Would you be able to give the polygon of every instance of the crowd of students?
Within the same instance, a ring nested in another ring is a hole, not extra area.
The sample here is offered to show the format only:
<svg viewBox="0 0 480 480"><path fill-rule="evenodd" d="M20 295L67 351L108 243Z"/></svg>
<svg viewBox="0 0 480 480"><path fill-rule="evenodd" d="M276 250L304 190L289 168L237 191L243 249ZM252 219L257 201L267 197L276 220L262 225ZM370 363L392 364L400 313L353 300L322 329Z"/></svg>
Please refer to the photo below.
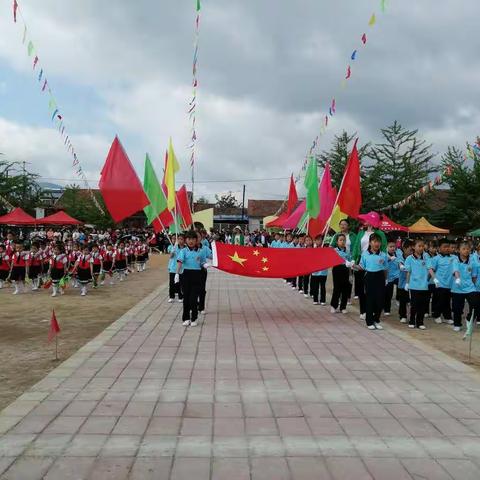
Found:
<svg viewBox="0 0 480 480"><path fill-rule="evenodd" d="M454 241L446 239L426 242L422 239L388 240L384 233L375 228L375 218L370 216L363 230L357 235L350 233L348 219L341 222L341 231L325 243L323 237L319 236L313 239L307 235L277 234L269 246L275 248L313 248L321 246L330 246L344 259L344 263L331 269L317 272L300 278L286 279L285 282L308 298L312 298L314 304L325 306L327 301L326 279L331 272L333 287L330 302L331 313L348 313L347 305L351 304L352 298L358 299L361 319L366 321L367 328L371 330L382 330L381 315L389 316L392 311L392 299L396 299L400 322L411 328L426 329L424 319L431 316L436 324L444 322L453 326L453 331L461 331L464 318L480 321L480 246L467 241Z"/></svg>
<svg viewBox="0 0 480 480"><path fill-rule="evenodd" d="M81 297L87 295L88 285L92 284L95 289L107 282L112 286L116 280L122 282L132 272L144 272L149 256L150 247L148 236L134 236L120 237L114 242L110 239L100 239L95 235L87 235L77 242L68 236L64 242L57 237L47 238L33 236L29 242L14 236L13 232L8 232L0 245L0 290L9 285L13 286L13 294L18 295L30 290L34 292L44 289L50 289L52 298L64 294L68 286L79 289Z"/></svg>

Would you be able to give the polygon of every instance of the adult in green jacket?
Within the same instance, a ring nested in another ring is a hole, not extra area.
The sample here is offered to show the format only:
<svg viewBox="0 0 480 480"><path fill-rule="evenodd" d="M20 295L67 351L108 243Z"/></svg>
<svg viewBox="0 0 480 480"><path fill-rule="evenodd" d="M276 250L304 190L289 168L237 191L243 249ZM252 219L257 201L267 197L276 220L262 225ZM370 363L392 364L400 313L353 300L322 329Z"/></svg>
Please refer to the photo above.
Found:
<svg viewBox="0 0 480 480"><path fill-rule="evenodd" d="M352 253L352 247L356 242L356 234L350 231L350 222L347 218L340 220L339 225L340 231L334 235L330 242L330 246L334 248L338 247L337 246L337 239L339 234L345 235L346 239L346 247L347 253Z"/></svg>

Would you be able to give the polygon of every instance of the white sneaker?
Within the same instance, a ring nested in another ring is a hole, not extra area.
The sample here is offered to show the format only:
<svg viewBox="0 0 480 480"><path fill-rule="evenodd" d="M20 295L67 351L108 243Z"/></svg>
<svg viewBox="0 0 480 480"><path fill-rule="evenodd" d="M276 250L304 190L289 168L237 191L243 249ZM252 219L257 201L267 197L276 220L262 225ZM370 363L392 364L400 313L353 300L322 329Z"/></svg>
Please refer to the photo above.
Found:
<svg viewBox="0 0 480 480"><path fill-rule="evenodd" d="M194 327L198 325L197 321L192 321L190 324L191 327Z"/></svg>
<svg viewBox="0 0 480 480"><path fill-rule="evenodd" d="M51 297L56 297L57 296L57 292L55 290L51 295Z"/></svg>
<svg viewBox="0 0 480 480"><path fill-rule="evenodd" d="M441 317L437 317L439 318L434 318L434 322L437 324L441 324L442 322L442 321Z"/></svg>
<svg viewBox="0 0 480 480"><path fill-rule="evenodd" d="M296 289L296 287L292 285L291 287L292 289Z"/></svg>
<svg viewBox="0 0 480 480"><path fill-rule="evenodd" d="M358 296L354 296L354 299L358 299Z"/></svg>
<svg viewBox="0 0 480 480"><path fill-rule="evenodd" d="M461 327L457 326L454 326L453 329L455 332L459 332L461 331Z"/></svg>
<svg viewBox="0 0 480 480"><path fill-rule="evenodd" d="M426 326L425 325L421 325L420 324L419 329L424 330L426 330Z"/></svg>
<svg viewBox="0 0 480 480"><path fill-rule="evenodd" d="M347 305L352 305L352 302L349 300L348 299Z"/></svg>
<svg viewBox="0 0 480 480"><path fill-rule="evenodd" d="M179 303L183 303L183 299L178 299L177 302Z"/></svg>
<svg viewBox="0 0 480 480"><path fill-rule="evenodd" d="M401 318L400 321L400 323L404 324L407 323L407 319L405 318Z"/></svg>
<svg viewBox="0 0 480 480"><path fill-rule="evenodd" d="M303 292L302 288L300 291L299 289L299 293L302 294Z"/></svg>
<svg viewBox="0 0 480 480"><path fill-rule="evenodd" d="M16 288L12 294L15 295L19 294L19 290L17 289Z"/></svg>
<svg viewBox="0 0 480 480"><path fill-rule="evenodd" d="M362 314L360 314L360 319L362 320L366 320L366 314L364 313Z"/></svg>
<svg viewBox="0 0 480 480"><path fill-rule="evenodd" d="M341 311L342 314L347 314L348 312L348 310L346 309L342 310Z"/></svg>
<svg viewBox="0 0 480 480"><path fill-rule="evenodd" d="M385 317L386 316L390 316L391 315L390 312L384 312Z"/></svg>
<svg viewBox="0 0 480 480"><path fill-rule="evenodd" d="M81 296L86 296L86 292L87 293L85 288L82 288L81 292Z"/></svg>
<svg viewBox="0 0 480 480"><path fill-rule="evenodd" d="M186 320L181 324L184 326L189 326L191 324L190 320Z"/></svg>
<svg viewBox="0 0 480 480"><path fill-rule="evenodd" d="M375 323L375 328L379 330L383 330L383 326L379 323Z"/></svg>
<svg viewBox="0 0 480 480"><path fill-rule="evenodd" d="M313 302L314 305L319 305L319 303L317 302Z"/></svg>
<svg viewBox="0 0 480 480"><path fill-rule="evenodd" d="M453 325L454 323L455 322L451 319L447 320L444 322L447 323L449 325Z"/></svg>
<svg viewBox="0 0 480 480"><path fill-rule="evenodd" d="M333 307L330 308L330 313L333 314L337 313L337 310Z"/></svg>
<svg viewBox="0 0 480 480"><path fill-rule="evenodd" d="M375 330L375 328L376 330L375 325L370 325L366 327L370 330Z"/></svg>
<svg viewBox="0 0 480 480"><path fill-rule="evenodd" d="M168 303L173 303L174 301L174 299L170 298L168 299Z"/></svg>
<svg viewBox="0 0 480 480"><path fill-rule="evenodd" d="M325 306L327 304L324 302L320 302L321 307L322 306Z"/></svg>
<svg viewBox="0 0 480 480"><path fill-rule="evenodd" d="M204 310L201 312L200 313L205 316L207 312L206 310Z"/></svg>
<svg viewBox="0 0 480 480"><path fill-rule="evenodd" d="M415 328L415 325L410 324L409 323L408 328L413 328L411 329Z"/></svg>
<svg viewBox="0 0 480 480"><path fill-rule="evenodd" d="M305 298L309 298L309 295L305 293L304 296Z"/></svg>

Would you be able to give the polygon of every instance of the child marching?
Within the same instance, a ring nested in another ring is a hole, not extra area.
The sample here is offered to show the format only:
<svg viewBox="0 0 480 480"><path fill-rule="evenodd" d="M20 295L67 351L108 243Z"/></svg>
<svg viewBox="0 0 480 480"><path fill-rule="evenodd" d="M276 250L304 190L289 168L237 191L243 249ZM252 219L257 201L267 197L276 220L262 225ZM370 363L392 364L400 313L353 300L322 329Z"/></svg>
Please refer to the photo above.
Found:
<svg viewBox="0 0 480 480"><path fill-rule="evenodd" d="M331 313L335 313L340 310L343 314L347 313L347 303L351 292L350 275L350 267L352 266L351 257L346 248L346 234L339 234L336 238L336 245L335 250L340 257L344 259L345 263L332 268L333 290L331 300Z"/></svg>
<svg viewBox="0 0 480 480"><path fill-rule="evenodd" d="M176 239L176 243L172 245L172 244L169 245L167 251L170 256L168 265L169 277L169 298L168 302L171 303L175 301L175 295L178 295L178 301L181 302L183 301L183 294L182 290L183 280L183 265L180 269L179 274L179 280L176 284L175 280L175 276L177 272L177 264L178 256L180 252L185 246L185 238L183 234L178 234ZM175 239L173 236L172 241Z"/></svg>
<svg viewBox="0 0 480 480"><path fill-rule="evenodd" d="M57 243L53 250L53 255L50 259L50 263L48 275L50 276L52 283L52 297L56 297L60 291L63 296L64 292L64 288L60 288L60 282L67 272L68 258L64 251L64 247L62 243Z"/></svg>

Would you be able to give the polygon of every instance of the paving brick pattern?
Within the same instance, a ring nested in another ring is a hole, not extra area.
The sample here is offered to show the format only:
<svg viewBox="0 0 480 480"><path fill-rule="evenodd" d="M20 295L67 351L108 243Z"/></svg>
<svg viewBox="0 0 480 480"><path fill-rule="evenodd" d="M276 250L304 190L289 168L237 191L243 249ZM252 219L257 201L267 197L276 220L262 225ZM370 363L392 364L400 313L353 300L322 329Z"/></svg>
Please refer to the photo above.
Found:
<svg viewBox="0 0 480 480"><path fill-rule="evenodd" d="M331 315L326 307L314 306L279 280L267 281L235 277L212 271L209 276L208 312L196 329L181 327L180 304L168 304L165 287L158 289L0 413L0 478L25 480L114 479L206 480L421 479L480 479L480 381L470 368L391 330L369 332L355 315Z"/></svg>

